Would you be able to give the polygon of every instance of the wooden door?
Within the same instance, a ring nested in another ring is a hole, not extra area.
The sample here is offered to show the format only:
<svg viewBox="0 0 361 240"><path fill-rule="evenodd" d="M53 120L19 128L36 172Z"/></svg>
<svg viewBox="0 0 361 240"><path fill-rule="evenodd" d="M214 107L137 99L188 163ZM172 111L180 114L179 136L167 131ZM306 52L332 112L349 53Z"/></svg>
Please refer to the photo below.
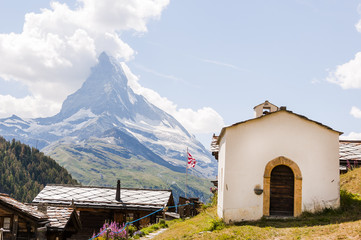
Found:
<svg viewBox="0 0 361 240"><path fill-rule="evenodd" d="M284 165L279 165L274 168L271 173L270 199L270 215L277 216L293 216L294 208L294 175L292 170L288 167Z"/></svg>

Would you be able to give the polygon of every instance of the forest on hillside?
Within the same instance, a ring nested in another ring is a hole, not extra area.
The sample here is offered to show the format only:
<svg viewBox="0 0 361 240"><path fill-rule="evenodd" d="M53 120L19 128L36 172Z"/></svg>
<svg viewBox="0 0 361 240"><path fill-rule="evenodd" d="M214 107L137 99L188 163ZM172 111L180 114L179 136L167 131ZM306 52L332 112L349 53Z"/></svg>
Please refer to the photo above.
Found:
<svg viewBox="0 0 361 240"><path fill-rule="evenodd" d="M77 180L73 179L66 169L62 167L54 160L38 150L13 139L12 141L8 141L0 136L0 192L8 194L12 197L22 202L31 202L38 193L43 189L46 184L78 184Z"/></svg>

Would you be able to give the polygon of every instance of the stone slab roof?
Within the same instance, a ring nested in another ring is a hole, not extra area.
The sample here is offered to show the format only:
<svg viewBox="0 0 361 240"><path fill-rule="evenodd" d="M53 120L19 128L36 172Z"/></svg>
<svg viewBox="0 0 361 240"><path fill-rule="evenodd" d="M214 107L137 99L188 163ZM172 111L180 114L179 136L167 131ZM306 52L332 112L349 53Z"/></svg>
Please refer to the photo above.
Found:
<svg viewBox="0 0 361 240"><path fill-rule="evenodd" d="M46 220L48 219L47 215L28 205L26 205L12 198L6 194L2 194L1 192L0 197L0 203L14 210L24 214L33 218L35 218L35 220L41 221Z"/></svg>
<svg viewBox="0 0 361 240"><path fill-rule="evenodd" d="M73 207L55 206L47 206L47 211L46 215L48 218L49 223L49 227L53 228L64 229L69 221L74 210ZM37 210L37 206L35 205L29 205L29 207L35 210Z"/></svg>
<svg viewBox="0 0 361 240"><path fill-rule="evenodd" d="M217 136L214 134L213 133L211 144L210 149L212 153L215 152L219 152L218 136Z"/></svg>
<svg viewBox="0 0 361 240"><path fill-rule="evenodd" d="M352 141L350 140L340 140L339 145L340 160L342 161L346 161L349 160L351 165L355 160L357 161L361 161L361 140ZM361 164L361 162L358 163Z"/></svg>
<svg viewBox="0 0 361 240"><path fill-rule="evenodd" d="M101 187L83 186L61 185L48 185L34 198L33 203L39 203L43 202L51 204L71 205L73 201L76 207L103 208L114 208L118 209L135 207L136 208L160 208L167 205L172 195L171 190L161 190L141 189L121 188L121 198L119 202L115 200L116 192L116 188Z"/></svg>

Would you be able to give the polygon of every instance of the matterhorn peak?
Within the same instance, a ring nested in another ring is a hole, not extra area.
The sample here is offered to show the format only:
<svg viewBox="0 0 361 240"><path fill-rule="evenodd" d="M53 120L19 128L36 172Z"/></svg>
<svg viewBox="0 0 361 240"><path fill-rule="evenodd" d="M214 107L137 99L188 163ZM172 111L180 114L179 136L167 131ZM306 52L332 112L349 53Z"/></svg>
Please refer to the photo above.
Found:
<svg viewBox="0 0 361 240"><path fill-rule="evenodd" d="M98 58L98 63L92 68L89 76L85 81L80 89L67 97L62 106L61 112L54 117L60 121L76 113L81 109L90 109L93 113L98 115L104 112L118 113L118 114L129 118L132 115L127 111L131 108L132 102L129 100L137 98L134 93L129 87L127 78L119 62L114 58L108 55L103 51Z"/></svg>
<svg viewBox="0 0 361 240"><path fill-rule="evenodd" d="M179 172L184 171L185 155L184 150L189 148L196 157L198 164L194 169L193 174L205 177L211 177L215 175L216 163L207 150L173 117L148 101L141 95L135 94L128 85L128 81L120 63L117 59L103 52L99 55L97 64L91 68L91 72L78 91L68 96L63 103L61 111L55 116L46 118L30 119L23 121L14 117L10 119L0 119L0 134L9 139L16 138L22 141L42 148L45 152L57 157L58 161L65 161L66 158L56 155L65 150L67 156L79 151L79 155L73 157L69 164L71 171L75 172L79 170L71 161L82 161L87 158L79 157L94 153L91 159L97 159L106 166L113 166L119 157L148 160L171 170ZM99 151L105 151L104 155L99 155ZM84 177L88 174L84 172L80 174ZM86 164L94 164L93 160ZM101 148L96 151L92 148Z"/></svg>
<svg viewBox="0 0 361 240"><path fill-rule="evenodd" d="M125 74L119 61L118 61L113 57L106 54L106 52L102 52L98 58L98 61L96 65L92 67L90 76L87 78L83 85L83 87L94 81L96 82L95 85L98 85L113 82L124 87L126 87L128 81ZM91 84L94 86L94 83Z"/></svg>

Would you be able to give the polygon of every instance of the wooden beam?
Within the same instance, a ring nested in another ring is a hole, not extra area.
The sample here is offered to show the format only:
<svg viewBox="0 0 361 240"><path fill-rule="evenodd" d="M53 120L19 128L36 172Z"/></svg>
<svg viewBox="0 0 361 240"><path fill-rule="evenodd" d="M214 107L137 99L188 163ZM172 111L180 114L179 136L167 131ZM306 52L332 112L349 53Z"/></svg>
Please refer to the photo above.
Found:
<svg viewBox="0 0 361 240"><path fill-rule="evenodd" d="M19 219L18 215L14 215L13 218L13 226L12 231L14 239L17 239L18 229L18 225Z"/></svg>

